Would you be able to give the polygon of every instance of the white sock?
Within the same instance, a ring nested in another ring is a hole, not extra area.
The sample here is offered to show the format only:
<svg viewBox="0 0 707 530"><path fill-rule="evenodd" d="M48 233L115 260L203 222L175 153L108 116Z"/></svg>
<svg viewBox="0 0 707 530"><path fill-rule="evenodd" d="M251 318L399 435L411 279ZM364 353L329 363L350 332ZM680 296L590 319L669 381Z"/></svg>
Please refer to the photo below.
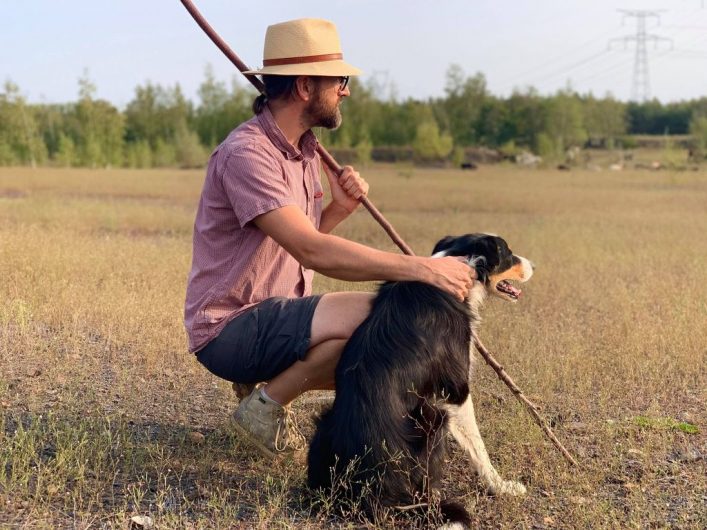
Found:
<svg viewBox="0 0 707 530"><path fill-rule="evenodd" d="M265 390L265 386L264 386L259 389L260 393L263 398L264 399L269 402L277 405L281 407L283 406L278 402L273 399L268 395L267 394Z"/></svg>

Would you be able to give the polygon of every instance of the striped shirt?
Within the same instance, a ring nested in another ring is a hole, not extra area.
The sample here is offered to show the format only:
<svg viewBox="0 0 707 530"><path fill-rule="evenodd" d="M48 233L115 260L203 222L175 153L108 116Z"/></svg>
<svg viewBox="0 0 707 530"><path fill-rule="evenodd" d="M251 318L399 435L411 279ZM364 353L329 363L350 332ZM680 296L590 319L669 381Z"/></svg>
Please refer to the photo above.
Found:
<svg viewBox="0 0 707 530"><path fill-rule="evenodd" d="M252 222L257 216L287 205L297 205L318 229L321 216L323 195L319 174L319 156L316 152L317 139L310 130L301 137L299 150L289 143L266 106L262 112L233 130L211 155L194 225L192 266L188 281L184 314L190 352L198 351L221 332L228 322L255 304L274 296L299 297L311 295L313 271L304 268L276 242L264 233Z"/></svg>

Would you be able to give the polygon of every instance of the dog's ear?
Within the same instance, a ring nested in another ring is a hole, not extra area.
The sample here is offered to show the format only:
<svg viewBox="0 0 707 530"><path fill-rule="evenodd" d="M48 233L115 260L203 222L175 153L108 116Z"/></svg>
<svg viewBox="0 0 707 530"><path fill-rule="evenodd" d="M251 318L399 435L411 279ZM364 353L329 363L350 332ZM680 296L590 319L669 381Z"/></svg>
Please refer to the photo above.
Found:
<svg viewBox="0 0 707 530"><path fill-rule="evenodd" d="M434 248L433 247L432 255L436 254L439 252L446 250L451 247L456 238L455 236L447 236L442 239L438 241Z"/></svg>
<svg viewBox="0 0 707 530"><path fill-rule="evenodd" d="M468 262L471 267L475 269L478 282L479 281L485 283L488 278L489 271L487 265L487 259L482 255L476 255L468 257Z"/></svg>

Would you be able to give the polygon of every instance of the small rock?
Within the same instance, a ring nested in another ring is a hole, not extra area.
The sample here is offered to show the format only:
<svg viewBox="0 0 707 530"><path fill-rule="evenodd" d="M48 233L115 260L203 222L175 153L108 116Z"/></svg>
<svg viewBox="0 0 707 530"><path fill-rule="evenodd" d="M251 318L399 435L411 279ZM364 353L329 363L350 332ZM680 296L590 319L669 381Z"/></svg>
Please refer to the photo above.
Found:
<svg viewBox="0 0 707 530"><path fill-rule="evenodd" d="M581 446L577 446L574 450L576 455L581 458L585 458L589 456L589 452L585 447Z"/></svg>
<svg viewBox="0 0 707 530"><path fill-rule="evenodd" d="M700 460L704 457L699 450L695 448L679 448L673 452L670 456L668 460L674 462L681 462L686 463L695 462Z"/></svg>
<svg viewBox="0 0 707 530"><path fill-rule="evenodd" d="M131 518L130 525L130 529L133 530L151 529L154 525L153 519L148 516L142 516L138 515Z"/></svg>
<svg viewBox="0 0 707 530"><path fill-rule="evenodd" d="M572 496L568 499L573 503L575 504L582 505L587 504L588 500L587 498L580 496Z"/></svg>
<svg viewBox="0 0 707 530"><path fill-rule="evenodd" d="M589 426L585 423L581 422L570 422L565 425L565 428L570 431L579 432L587 431Z"/></svg>
<svg viewBox="0 0 707 530"><path fill-rule="evenodd" d="M697 421L695 417L692 413L685 411L680 414L680 419L685 422L693 424Z"/></svg>
<svg viewBox="0 0 707 530"><path fill-rule="evenodd" d="M555 523L553 518L549 516L545 516L543 520L543 523L548 526L554 526Z"/></svg>
<svg viewBox="0 0 707 530"><path fill-rule="evenodd" d="M201 432L195 431L190 431L187 436L190 442L197 445L202 444L205 440L205 436Z"/></svg>
<svg viewBox="0 0 707 530"><path fill-rule="evenodd" d="M40 368L36 368L33 370L31 370L27 372L28 377L37 377L41 375L42 375L42 371Z"/></svg>

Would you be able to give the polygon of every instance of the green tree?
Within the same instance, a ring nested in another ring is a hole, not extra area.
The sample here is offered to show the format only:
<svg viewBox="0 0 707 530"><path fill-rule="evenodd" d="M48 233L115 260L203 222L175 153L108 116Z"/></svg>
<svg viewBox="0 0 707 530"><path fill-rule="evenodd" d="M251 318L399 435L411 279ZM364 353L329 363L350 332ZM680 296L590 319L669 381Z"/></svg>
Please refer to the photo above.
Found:
<svg viewBox="0 0 707 530"><path fill-rule="evenodd" d="M160 166L168 166L176 164L176 146L179 134L184 126L192 121L193 114L192 105L185 98L178 84L171 88L166 88L148 83L143 86L137 86L133 100L128 105L125 112L125 138L128 143L145 142L149 145L153 153L152 164Z"/></svg>
<svg viewBox="0 0 707 530"><path fill-rule="evenodd" d="M144 140L139 140L139 141L126 144L125 149L125 164L131 168L148 168L152 167L152 151L148 142Z"/></svg>
<svg viewBox="0 0 707 530"><path fill-rule="evenodd" d="M369 165L371 161L372 151L372 144L370 139L368 136L364 136L364 137L360 139L355 148L356 152L356 158L357 162L360 166L365 167Z"/></svg>
<svg viewBox="0 0 707 530"><path fill-rule="evenodd" d="M499 141L502 146L512 140L515 144L538 152L538 135L545 129L546 115L546 109L543 99L537 91L531 87L522 92L517 90L513 92L509 99L504 102L507 114Z"/></svg>
<svg viewBox="0 0 707 530"><path fill-rule="evenodd" d="M584 118L582 104L578 96L568 88L560 91L547 102L547 120L544 132L552 139L558 158L570 147L583 145L587 138L587 134L584 125Z"/></svg>
<svg viewBox="0 0 707 530"><path fill-rule="evenodd" d="M592 144L613 148L617 139L625 134L627 125L626 109L626 105L614 99L611 94L607 94L604 99L596 99L591 95L586 98L583 103L584 109L584 121L588 138Z"/></svg>
<svg viewBox="0 0 707 530"><path fill-rule="evenodd" d="M692 149L693 159L702 160L707 156L707 116L695 115L690 122L690 128L689 130L692 137Z"/></svg>
<svg viewBox="0 0 707 530"><path fill-rule="evenodd" d="M44 162L47 157L47 151L41 133L38 129L34 111L32 107L28 106L17 85L8 80L4 85L4 91L0 96L0 163L8 165L18 163L35 166Z"/></svg>
<svg viewBox="0 0 707 530"><path fill-rule="evenodd" d="M178 128L175 141L175 156L178 163L181 168L191 168L202 167L206 161L207 155L204 149L200 143L198 135L193 131L188 130L185 122Z"/></svg>
<svg viewBox="0 0 707 530"><path fill-rule="evenodd" d="M73 123L72 137L75 138L78 155L82 165L90 167L102 167L123 165L123 150L124 116L112 105L106 101L94 99L95 87L86 74L79 81L79 101L73 109L72 123Z"/></svg>
<svg viewBox="0 0 707 530"><path fill-rule="evenodd" d="M422 161L428 162L444 160L450 154L453 148L453 140L451 135L446 133L441 135L437 123L431 119L417 125L416 132L413 148L416 157Z"/></svg>
<svg viewBox="0 0 707 530"><path fill-rule="evenodd" d="M488 96L485 77L480 72L472 77L466 77L462 68L458 65L452 64L447 71L445 91L446 97L443 104L445 110L449 128L455 144L463 146L473 145L479 141L479 123L483 106Z"/></svg>
<svg viewBox="0 0 707 530"><path fill-rule="evenodd" d="M59 133L58 142L58 147L55 156L56 161L60 166L67 167L71 167L76 164L77 160L75 144L71 137L63 133Z"/></svg>
<svg viewBox="0 0 707 530"><path fill-rule="evenodd" d="M252 116L251 104L256 94L254 90L241 86L234 76L232 81L230 93L224 82L216 80L211 67L207 66L205 74L205 79L200 86L198 92L200 102L195 111L194 127L202 144L211 147L215 146L226 138L232 129Z"/></svg>

